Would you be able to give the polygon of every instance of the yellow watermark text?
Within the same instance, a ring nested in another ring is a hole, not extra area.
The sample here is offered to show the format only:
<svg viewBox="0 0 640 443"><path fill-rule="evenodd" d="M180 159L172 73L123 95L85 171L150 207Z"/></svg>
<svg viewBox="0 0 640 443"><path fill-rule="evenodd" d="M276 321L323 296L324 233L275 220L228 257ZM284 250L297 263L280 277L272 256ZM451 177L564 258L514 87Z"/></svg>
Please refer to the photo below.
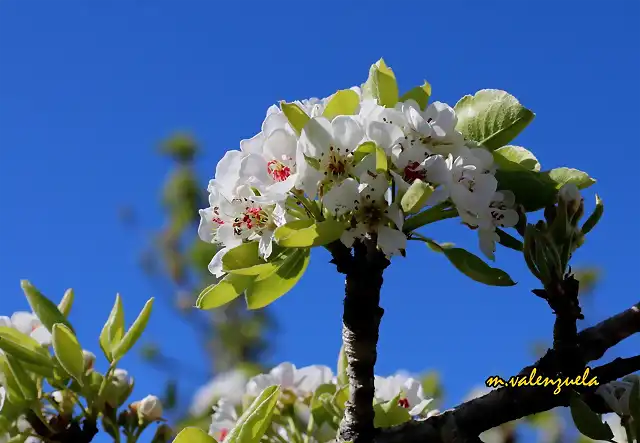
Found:
<svg viewBox="0 0 640 443"><path fill-rule="evenodd" d="M554 395L558 395L564 387L575 386L586 386L590 387L599 385L596 375L589 378L589 374L591 369L586 367L583 375L579 375L573 378L565 377L550 378L545 376L537 375L536 368L533 368L528 376L513 376L506 380L498 376L494 376L488 377L485 383L487 387L494 388L503 386L514 387L537 386L546 387L555 386Z"/></svg>

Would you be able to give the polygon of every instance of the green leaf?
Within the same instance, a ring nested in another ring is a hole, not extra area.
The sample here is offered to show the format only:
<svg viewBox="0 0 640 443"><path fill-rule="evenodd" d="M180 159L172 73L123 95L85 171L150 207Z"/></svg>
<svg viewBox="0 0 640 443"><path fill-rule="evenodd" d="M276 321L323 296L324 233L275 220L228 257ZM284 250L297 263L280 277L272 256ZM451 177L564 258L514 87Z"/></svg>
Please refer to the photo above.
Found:
<svg viewBox="0 0 640 443"><path fill-rule="evenodd" d="M408 410L398 404L400 394L390 401L383 403L374 404L375 417L374 415L374 426L377 428L386 428L399 425L409 421L411 417Z"/></svg>
<svg viewBox="0 0 640 443"><path fill-rule="evenodd" d="M604 208L603 203L599 196L596 193L595 197L596 201L596 207L593 212L588 218L583 225L581 229L582 233L586 234L592 230L596 225L599 221L603 214Z"/></svg>
<svg viewBox="0 0 640 443"><path fill-rule="evenodd" d="M579 432L588 437L594 440L609 441L614 437L611 429L608 424L603 423L599 415L592 411L589 407L580 397L575 391L571 391L570 406L571 414L575 425Z"/></svg>
<svg viewBox="0 0 640 443"><path fill-rule="evenodd" d="M504 91L492 89L485 89L477 92L474 96L468 95L459 100L455 107L458 120L456 128L468 139L474 140L490 150L494 150L505 145L514 139L534 118L535 114L521 105L516 98Z"/></svg>
<svg viewBox="0 0 640 443"><path fill-rule="evenodd" d="M36 365L49 367L53 368L53 363L49 354L42 345L32 338L10 327L0 327L0 349L20 360Z"/></svg>
<svg viewBox="0 0 640 443"><path fill-rule="evenodd" d="M511 169L520 170L523 168L527 170L539 172L541 168L541 166L536 157L529 151L522 147L509 145L496 149L493 153L494 160L499 168L508 170Z"/></svg>
<svg viewBox="0 0 640 443"><path fill-rule="evenodd" d="M225 305L238 297L249 287L255 278L255 276L251 276L234 274L227 274L222 280L205 288L200 294L196 302L196 307L199 309L207 310L216 308Z"/></svg>
<svg viewBox="0 0 640 443"><path fill-rule="evenodd" d="M344 90L340 90L333 95L327 104L323 113L324 117L330 120L339 115L354 115L358 109L360 103L360 99L358 95L354 90L348 89Z"/></svg>
<svg viewBox="0 0 640 443"><path fill-rule="evenodd" d="M287 118L289 123L299 136L301 134L302 130L310 118L297 104L293 103L287 103L283 101L280 104L280 105L283 112Z"/></svg>
<svg viewBox="0 0 640 443"><path fill-rule="evenodd" d="M411 99L417 102L421 109L421 110L425 110L428 104L429 99L432 91L431 85L425 80L422 86L417 86L413 88L403 95L399 100L400 102L404 102Z"/></svg>
<svg viewBox="0 0 640 443"><path fill-rule="evenodd" d="M316 426L321 426L323 423L331 421L331 417L328 412L323 401L327 398L320 398L327 395L332 398L338 387L334 384L321 384L314 392L311 400L310 407L314 420Z"/></svg>
<svg viewBox="0 0 640 443"><path fill-rule="evenodd" d="M262 308L268 305L291 290L300 279L306 270L310 256L310 249L298 249L291 254L277 271L265 277L261 276L257 278L254 282L245 292L245 297L248 309L257 309Z"/></svg>
<svg viewBox="0 0 640 443"><path fill-rule="evenodd" d="M222 259L223 271L241 275L259 275L279 267L278 261L281 257L283 251L276 247L272 253L268 261L260 257L259 252L259 241L250 241L231 249L225 253Z"/></svg>
<svg viewBox="0 0 640 443"><path fill-rule="evenodd" d="M399 93L396 79L394 73L385 63L381 58L377 63L371 66L368 79L363 86L363 96L366 98L372 98L377 99L379 105L387 107L394 107L398 101Z"/></svg>
<svg viewBox="0 0 640 443"><path fill-rule="evenodd" d="M121 298L117 293L115 302L111 312L101 332L99 339L100 346L106 358L111 362L113 361L113 351L115 347L122 339L125 333L124 314Z"/></svg>
<svg viewBox="0 0 640 443"><path fill-rule="evenodd" d="M348 361L345 349L343 344L340 349L340 351L337 366L337 381L340 386L348 386L349 382L347 374Z"/></svg>
<svg viewBox="0 0 640 443"><path fill-rule="evenodd" d="M72 331L62 324L57 324L53 326L52 338L52 342L55 355L62 368L78 382L82 387L84 372L84 360L82 348Z"/></svg>
<svg viewBox="0 0 640 443"><path fill-rule="evenodd" d="M188 427L179 432L179 433L173 441L173 443L217 443L217 441L200 428L192 427Z"/></svg>
<svg viewBox="0 0 640 443"><path fill-rule="evenodd" d="M121 340L116 346L113 351L113 359L117 361L121 358L132 348L143 332L148 322L152 309L154 298L152 298L147 301L139 315Z"/></svg>
<svg viewBox="0 0 640 443"><path fill-rule="evenodd" d="M367 156L376 152L376 146L375 142L367 141L358 146L353 152L353 164L355 165L362 161Z"/></svg>
<svg viewBox="0 0 640 443"><path fill-rule="evenodd" d="M280 387L276 385L268 387L259 395L242 415L234 427L225 439L225 443L258 443L262 438L271 422L278 401L281 393Z"/></svg>
<svg viewBox="0 0 640 443"><path fill-rule="evenodd" d="M558 190L566 183L574 183L580 189L584 189L594 184L595 180L582 171L565 167L543 172L537 172L526 169L515 163L511 163L507 169L499 169L496 173L499 190L509 190L513 192L516 198L516 203L523 205L527 212L536 211L556 202Z"/></svg>
<svg viewBox="0 0 640 443"><path fill-rule="evenodd" d="M310 219L308 220L298 220L287 223L277 228L274 233L274 237L276 241L280 246L288 248L306 248L319 246L323 246L339 239L346 228L344 224L334 219L329 219L319 222Z"/></svg>
<svg viewBox="0 0 640 443"><path fill-rule="evenodd" d="M411 185L407 191L402 197L401 202L401 208L405 214L414 214L420 211L424 206L426 202L433 192L434 190L431 186L418 179L416 179Z"/></svg>
<svg viewBox="0 0 640 443"><path fill-rule="evenodd" d="M380 147L376 145L375 155L376 165L376 173L386 173L388 169L388 165L387 156L384 150Z"/></svg>
<svg viewBox="0 0 640 443"><path fill-rule="evenodd" d="M65 293L61 301L58 305L58 310L66 317L68 317L70 313L74 299L74 291L70 287Z"/></svg>
<svg viewBox="0 0 640 443"><path fill-rule="evenodd" d="M459 215L457 209L453 208L445 208L439 204L435 206L431 207L420 213L407 219L403 226L403 232L407 233L415 230L425 225L449 218L454 218Z"/></svg>
<svg viewBox="0 0 640 443"><path fill-rule="evenodd" d="M54 324L59 323L63 324L73 331L72 326L54 303L43 295L27 280L22 280L21 285L30 306L33 312L38 318L46 329L51 333Z"/></svg>
<svg viewBox="0 0 640 443"><path fill-rule="evenodd" d="M511 249L518 251L523 251L524 247L523 242L512 236L506 232L499 228L495 229L499 237L499 243L504 246Z"/></svg>
<svg viewBox="0 0 640 443"><path fill-rule="evenodd" d="M7 391L9 400L18 403L29 402L38 398L38 388L35 380L31 378L27 372L22 366L18 360L11 355L8 354L4 355L0 355L0 371L3 382Z"/></svg>
<svg viewBox="0 0 640 443"><path fill-rule="evenodd" d="M435 242L430 240L429 242L438 252L442 252L459 271L476 281L491 286L512 286L516 284L507 273L497 268L492 268L477 256L461 248L445 248Z"/></svg>

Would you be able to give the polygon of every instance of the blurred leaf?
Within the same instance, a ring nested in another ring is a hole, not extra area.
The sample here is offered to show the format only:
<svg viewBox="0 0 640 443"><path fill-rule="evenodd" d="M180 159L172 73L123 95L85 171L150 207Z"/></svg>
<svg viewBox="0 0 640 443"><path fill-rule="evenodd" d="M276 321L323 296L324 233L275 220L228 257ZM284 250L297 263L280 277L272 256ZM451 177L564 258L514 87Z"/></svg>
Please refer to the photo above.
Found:
<svg viewBox="0 0 640 443"><path fill-rule="evenodd" d="M328 412L321 398L324 395L329 395L330 399L335 393L337 388L335 384L323 384L318 386L313 394L310 405L311 412L316 426L320 426L324 423L331 422L332 416Z"/></svg>
<svg viewBox="0 0 640 443"><path fill-rule="evenodd" d="M588 437L595 440L610 441L613 437L613 433L608 424L603 423L599 415L592 411L589 407L580 397L575 391L571 391L570 406L571 414L575 425L579 432Z"/></svg>
<svg viewBox="0 0 640 443"><path fill-rule="evenodd" d="M176 161L181 162L189 162L193 160L198 150L196 141L189 134L183 133L177 133L164 142L160 147L161 152L170 156Z"/></svg>
<svg viewBox="0 0 640 443"><path fill-rule="evenodd" d="M428 104L429 99L432 91L431 86L426 80L421 86L417 86L413 88L403 95L399 100L400 102L404 102L411 99L417 102L421 110L425 110Z"/></svg>
<svg viewBox="0 0 640 443"><path fill-rule="evenodd" d="M50 332L52 332L53 324L60 323L66 326L73 331L72 326L54 303L43 295L27 280L22 280L21 285L30 306L33 312L38 318L46 329Z"/></svg>
<svg viewBox="0 0 640 443"><path fill-rule="evenodd" d="M58 306L58 310L66 317L68 317L72 308L73 303L74 299L74 292L71 288L66 291L61 301Z"/></svg>
<svg viewBox="0 0 640 443"><path fill-rule="evenodd" d="M437 400L443 398L443 389L439 374L435 371L431 371L423 376L421 380L424 394L426 398L432 397Z"/></svg>
<svg viewBox="0 0 640 443"><path fill-rule="evenodd" d="M294 103L287 103L283 101L280 103L281 109L287 118L290 125L295 130L298 135L300 135L307 122L310 120L309 116L297 105Z"/></svg>
<svg viewBox="0 0 640 443"><path fill-rule="evenodd" d="M119 360L131 349L142 334L148 322L151 312L154 300L154 298L152 298L147 301L142 310L132 325L121 340L115 347L113 351L113 360Z"/></svg>
<svg viewBox="0 0 640 443"><path fill-rule="evenodd" d="M10 327L0 327L0 349L13 356L28 363L36 365L41 365L47 367L53 367L53 363L49 354L42 345L32 338Z"/></svg>
<svg viewBox="0 0 640 443"><path fill-rule="evenodd" d="M119 294L117 294L113 308L101 332L99 340L100 346L106 358L111 362L114 360L113 355L113 350L122 339L125 331L124 317L124 313L121 299Z"/></svg>
<svg viewBox="0 0 640 443"><path fill-rule="evenodd" d="M176 437L173 441L173 443L218 443L215 439L199 428L189 427L182 430Z"/></svg>
<svg viewBox="0 0 640 443"><path fill-rule="evenodd" d="M84 365L84 359L82 349L77 339L71 330L62 324L57 324L53 326L52 338L52 342L55 355L62 368L78 382L81 386L83 385Z"/></svg>
<svg viewBox="0 0 640 443"><path fill-rule="evenodd" d="M252 284L256 277L251 275L227 274L224 278L217 283L210 285L201 292L196 302L197 309L207 310L217 308L231 302L239 296Z"/></svg>
<svg viewBox="0 0 640 443"><path fill-rule="evenodd" d="M387 66L382 58L370 67L369 76L362 89L363 98L370 98L377 99L379 105L386 107L393 108L398 101L399 93L395 75L391 69Z"/></svg>
<svg viewBox="0 0 640 443"><path fill-rule="evenodd" d="M280 387L276 385L266 388L254 401L238 420L235 426L229 433L225 439L225 443L257 443L261 440L272 420L273 414L281 393Z"/></svg>

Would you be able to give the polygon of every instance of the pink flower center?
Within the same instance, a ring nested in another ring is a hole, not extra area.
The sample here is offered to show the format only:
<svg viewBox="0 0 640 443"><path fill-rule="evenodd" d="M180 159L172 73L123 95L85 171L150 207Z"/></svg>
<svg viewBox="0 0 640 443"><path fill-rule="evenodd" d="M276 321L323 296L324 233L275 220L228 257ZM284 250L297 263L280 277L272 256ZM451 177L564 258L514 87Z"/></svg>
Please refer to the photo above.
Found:
<svg viewBox="0 0 640 443"><path fill-rule="evenodd" d="M220 225L224 224L224 222L219 216L219 207L215 207L214 206L213 211L216 217L212 218L212 222L216 223Z"/></svg>
<svg viewBox="0 0 640 443"><path fill-rule="evenodd" d="M404 177L407 182L411 184L417 179L424 181L426 176L426 172L424 169L420 169L420 162L412 162L405 167L404 172Z"/></svg>
<svg viewBox="0 0 640 443"><path fill-rule="evenodd" d="M268 174L277 182L281 182L286 180L291 174L291 169L280 162L276 160L271 160L273 161L268 162L267 166Z"/></svg>
<svg viewBox="0 0 640 443"><path fill-rule="evenodd" d="M410 407L409 401L405 398L403 398L398 400L398 404L399 406L404 408L407 409Z"/></svg>
<svg viewBox="0 0 640 443"><path fill-rule="evenodd" d="M225 439L229 432L229 430L225 428L226 429L222 429L220 433L219 440L221 441Z"/></svg>
<svg viewBox="0 0 640 443"><path fill-rule="evenodd" d="M259 207L247 207L242 217L235 219L233 226L238 233L244 228L250 230L255 228L260 229L266 225L268 221L268 217L266 213Z"/></svg>

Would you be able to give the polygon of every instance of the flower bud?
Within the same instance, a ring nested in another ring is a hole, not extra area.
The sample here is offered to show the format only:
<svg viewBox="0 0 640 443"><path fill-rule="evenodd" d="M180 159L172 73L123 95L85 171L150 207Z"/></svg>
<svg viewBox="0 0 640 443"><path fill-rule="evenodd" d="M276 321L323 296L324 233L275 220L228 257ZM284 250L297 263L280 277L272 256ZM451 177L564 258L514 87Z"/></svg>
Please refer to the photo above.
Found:
<svg viewBox="0 0 640 443"><path fill-rule="evenodd" d="M141 400L131 404L131 408L137 413L140 421L146 421L148 422L157 420L162 417L163 410L161 402L159 398L153 395L149 395Z"/></svg>
<svg viewBox="0 0 640 443"><path fill-rule="evenodd" d="M133 382L127 371L123 369L115 369L112 376L112 381L116 387L126 387L132 384Z"/></svg>
<svg viewBox="0 0 640 443"><path fill-rule="evenodd" d="M571 183L567 183L561 187L558 193L559 200L565 203L567 210L567 219L572 220L574 215L580 212L581 205L583 209L583 199L578 188L575 184Z"/></svg>
<svg viewBox="0 0 640 443"><path fill-rule="evenodd" d="M53 400L57 403L61 413L61 415L65 415L70 416L72 415L75 404L73 397L67 393L63 391L53 391L52 396Z"/></svg>
<svg viewBox="0 0 640 443"><path fill-rule="evenodd" d="M93 370L96 359L96 355L91 352L86 350L83 350L84 366L86 372Z"/></svg>
<svg viewBox="0 0 640 443"><path fill-rule="evenodd" d="M105 401L113 408L117 408L124 403L131 393L133 389L133 380L129 375L127 371L122 369L115 369L111 377L111 380L106 390Z"/></svg>

